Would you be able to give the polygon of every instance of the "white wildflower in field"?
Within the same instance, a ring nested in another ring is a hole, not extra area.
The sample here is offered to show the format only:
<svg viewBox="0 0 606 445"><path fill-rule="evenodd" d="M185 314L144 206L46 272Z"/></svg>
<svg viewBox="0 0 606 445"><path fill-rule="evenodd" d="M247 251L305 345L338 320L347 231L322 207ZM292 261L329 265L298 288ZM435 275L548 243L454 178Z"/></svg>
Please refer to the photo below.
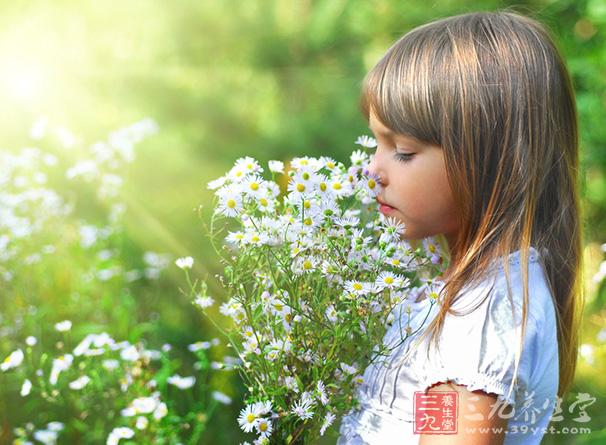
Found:
<svg viewBox="0 0 606 445"><path fill-rule="evenodd" d="M139 351L135 345L128 345L123 349L121 350L120 355L121 359L126 361L130 361L133 362L138 360L142 357Z"/></svg>
<svg viewBox="0 0 606 445"><path fill-rule="evenodd" d="M28 396L30 393L32 388L32 384L30 380L29 379L25 379L23 383L20 391L20 395L23 397Z"/></svg>
<svg viewBox="0 0 606 445"><path fill-rule="evenodd" d="M188 377L183 377L177 374L168 377L167 382L181 389L188 389L192 387L196 382L196 378L192 376Z"/></svg>
<svg viewBox="0 0 606 445"><path fill-rule="evenodd" d="M22 349L17 349L4 359L4 361L0 364L0 368L3 372L17 367L23 362L24 356Z"/></svg>
<svg viewBox="0 0 606 445"><path fill-rule="evenodd" d="M190 256L186 257L178 258L175 262L176 266L184 270L190 269L193 267L194 259Z"/></svg>
<svg viewBox="0 0 606 445"><path fill-rule="evenodd" d="M205 350L210 348L211 346L211 342L205 341L201 341L188 345L188 350L195 352L201 350Z"/></svg>
<svg viewBox="0 0 606 445"><path fill-rule="evenodd" d="M117 427L112 430L109 435L107 439L106 445L117 445L121 439L130 439L134 437L135 433L133 430L127 427Z"/></svg>
<svg viewBox="0 0 606 445"><path fill-rule="evenodd" d="M136 423L135 425L137 429L142 430L146 429L147 428L149 424L149 420L145 417L143 416L138 416L140 417L137 417Z"/></svg>
<svg viewBox="0 0 606 445"><path fill-rule="evenodd" d="M38 441L45 445L54 445L57 443L58 435L57 431L45 430L39 430L33 433L33 437Z"/></svg>
<svg viewBox="0 0 606 445"><path fill-rule="evenodd" d="M37 338L33 336L28 336L25 341L28 346L32 347L36 345L37 343Z"/></svg>
<svg viewBox="0 0 606 445"><path fill-rule="evenodd" d="M72 329L72 322L69 320L65 320L55 324L55 329L59 332L66 332Z"/></svg>
<svg viewBox="0 0 606 445"><path fill-rule="evenodd" d="M212 395L212 398L222 404L226 405L230 405L232 402L232 398L223 393L219 391L213 391L211 395Z"/></svg>
<svg viewBox="0 0 606 445"><path fill-rule="evenodd" d="M73 354L65 354L65 355L53 360L52 368L49 379L49 383L52 385L56 385L59 377L60 373L65 371L69 369L73 362Z"/></svg>
<svg viewBox="0 0 606 445"><path fill-rule="evenodd" d="M80 390L82 389L89 384L91 380L89 376L83 376L69 383L69 388L73 390Z"/></svg>
<svg viewBox="0 0 606 445"><path fill-rule="evenodd" d="M336 417L333 413L329 412L330 413L327 413L325 417L319 432L320 435L323 436L327 428L331 426L336 418Z"/></svg>
<svg viewBox="0 0 606 445"><path fill-rule="evenodd" d="M194 301L195 304L202 309L206 309L210 307L214 304L215 300L212 297L208 296L197 296Z"/></svg>

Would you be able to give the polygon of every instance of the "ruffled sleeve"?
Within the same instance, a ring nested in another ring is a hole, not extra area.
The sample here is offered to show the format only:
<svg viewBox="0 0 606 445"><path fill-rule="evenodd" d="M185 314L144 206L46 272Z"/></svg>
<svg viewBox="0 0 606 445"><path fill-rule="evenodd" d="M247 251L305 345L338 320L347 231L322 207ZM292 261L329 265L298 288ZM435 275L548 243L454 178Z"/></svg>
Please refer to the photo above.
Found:
<svg viewBox="0 0 606 445"><path fill-rule="evenodd" d="M527 388L530 377L530 363L524 357L537 341L536 324L530 316L527 320L523 353L518 366L517 380L510 394L509 390L514 375L516 351L518 347L521 333L521 301L514 289L515 311L505 290L493 284L489 287L476 288L453 306L461 315L447 314L440 337L438 351L433 345L426 356L426 343L418 353L425 359L418 378L424 390L438 383L450 381L466 386L469 391L480 390L500 396L509 404L514 404L517 396ZM476 310L470 311L481 301Z"/></svg>

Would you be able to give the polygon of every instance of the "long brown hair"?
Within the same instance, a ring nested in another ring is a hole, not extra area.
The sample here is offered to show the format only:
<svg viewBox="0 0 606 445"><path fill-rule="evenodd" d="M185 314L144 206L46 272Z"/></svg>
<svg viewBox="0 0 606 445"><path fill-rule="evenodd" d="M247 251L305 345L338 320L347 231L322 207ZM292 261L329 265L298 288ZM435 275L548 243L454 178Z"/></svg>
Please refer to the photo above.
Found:
<svg viewBox="0 0 606 445"><path fill-rule="evenodd" d="M465 286L479 283L496 258L504 259L511 253L519 249L523 283L522 333L516 354L516 376L525 332L528 303L528 262L530 246L537 249L550 287L557 318L559 361L559 395L563 397L570 389L576 368L579 324L584 300L582 281L582 229L578 187L579 149L576 106L572 83L564 62L548 30L538 21L509 10L469 13L433 21L412 30L395 42L364 79L360 107L368 120L371 111L382 123L393 130L443 148L449 182L460 211L459 233L450 248L451 271L443 289L442 306L427 330L435 342L457 296ZM508 263L504 260L504 269L509 283Z"/></svg>

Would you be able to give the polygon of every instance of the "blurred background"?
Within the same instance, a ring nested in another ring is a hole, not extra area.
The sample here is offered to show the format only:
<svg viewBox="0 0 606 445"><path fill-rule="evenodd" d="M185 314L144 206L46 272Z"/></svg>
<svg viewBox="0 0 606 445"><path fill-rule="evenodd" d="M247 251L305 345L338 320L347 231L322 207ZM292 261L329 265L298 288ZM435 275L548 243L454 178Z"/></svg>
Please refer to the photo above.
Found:
<svg viewBox="0 0 606 445"><path fill-rule="evenodd" d="M8 252L0 260L0 360L19 348L25 353L24 365L0 374L0 443L53 440L55 431L59 443L104 443L112 428L125 425L119 413L134 396L151 396L154 379L168 407L170 428L158 425L143 430L158 443L237 443L245 438L235 422L244 396L235 373L218 369L229 352L223 344L199 346L219 335L179 290L185 279L173 260L190 254L195 260L193 273L203 278L219 271L202 226L210 217L211 194L205 184L225 173L241 156L250 155L260 160L287 159L295 155L329 155L344 162L357 136L370 133L357 105L362 77L399 36L426 21L453 14L512 6L543 21L552 31L572 73L580 116L587 300L578 373L571 399L563 402L563 426L592 428L592 434L546 435L544 444L606 443L606 309L606 244L606 0L481 1L311 0L192 1L127 0L110 2L63 0L44 1L2 0L0 7L0 129L2 205L13 210L0 225L0 246ZM123 374L112 377L90 357L76 356L69 370L98 369L95 390L92 383L68 396L43 384L37 369L49 371L88 334L106 331L113 338L152 352L150 361L134 366L125 353L127 346L116 348ZM58 197L50 214L39 215L41 201L50 197L26 194L28 188L56 190ZM168 375L198 375L195 388L183 389L166 383ZM123 395L109 391L110 382L130 387ZM193 391L222 393L203 401ZM141 382L123 382L134 368ZM30 394L23 396L25 379L34 384ZM24 222L14 216L27 219L28 231L16 235ZM72 322L70 329L54 325L66 319ZM334 432L324 443L335 443Z"/></svg>

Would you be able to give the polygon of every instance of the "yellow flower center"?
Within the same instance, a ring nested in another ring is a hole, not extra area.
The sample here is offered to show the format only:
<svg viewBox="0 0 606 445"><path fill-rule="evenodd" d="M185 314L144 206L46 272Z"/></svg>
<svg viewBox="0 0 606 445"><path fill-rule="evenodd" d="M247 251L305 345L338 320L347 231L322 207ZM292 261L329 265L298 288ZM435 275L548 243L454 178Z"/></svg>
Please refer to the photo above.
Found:
<svg viewBox="0 0 606 445"><path fill-rule="evenodd" d="M259 184L255 182L252 182L250 185L251 190L256 191L259 189Z"/></svg>
<svg viewBox="0 0 606 445"><path fill-rule="evenodd" d="M338 182L333 184L333 189L336 190L340 190L342 187L342 185Z"/></svg>
<svg viewBox="0 0 606 445"><path fill-rule="evenodd" d="M304 207L305 209L309 209L311 207L311 203L310 200L305 200L304 203Z"/></svg>
<svg viewBox="0 0 606 445"><path fill-rule="evenodd" d="M319 187L322 192L326 191L327 187L327 185L323 182L321 183L320 183Z"/></svg>
<svg viewBox="0 0 606 445"><path fill-rule="evenodd" d="M246 418L247 422L250 423L254 422L255 418L256 420L256 415L252 413L249 413Z"/></svg>
<svg viewBox="0 0 606 445"><path fill-rule="evenodd" d="M353 286L354 290L360 291L361 289L362 291L363 286L359 283L354 283Z"/></svg>
<svg viewBox="0 0 606 445"><path fill-rule="evenodd" d="M312 268L312 262L308 260L305 260L303 264L304 269L308 270Z"/></svg>
<svg viewBox="0 0 606 445"><path fill-rule="evenodd" d="M376 186L376 182L372 179L371 178L368 182L368 185L370 189L374 189Z"/></svg>
<svg viewBox="0 0 606 445"><path fill-rule="evenodd" d="M233 209L235 208L237 204L235 200L233 199L229 199L226 204L227 204L227 207Z"/></svg>
<svg viewBox="0 0 606 445"><path fill-rule="evenodd" d="M389 277L386 277L384 281L385 281L386 284L393 284L394 281L392 277L391 276L387 276Z"/></svg>
<svg viewBox="0 0 606 445"><path fill-rule="evenodd" d="M296 186L296 190L299 192L301 192L305 191L305 185L300 183L299 182Z"/></svg>
<svg viewBox="0 0 606 445"><path fill-rule="evenodd" d="M268 203L267 199L263 198L262 197L259 201L262 206L265 207L269 204Z"/></svg>

